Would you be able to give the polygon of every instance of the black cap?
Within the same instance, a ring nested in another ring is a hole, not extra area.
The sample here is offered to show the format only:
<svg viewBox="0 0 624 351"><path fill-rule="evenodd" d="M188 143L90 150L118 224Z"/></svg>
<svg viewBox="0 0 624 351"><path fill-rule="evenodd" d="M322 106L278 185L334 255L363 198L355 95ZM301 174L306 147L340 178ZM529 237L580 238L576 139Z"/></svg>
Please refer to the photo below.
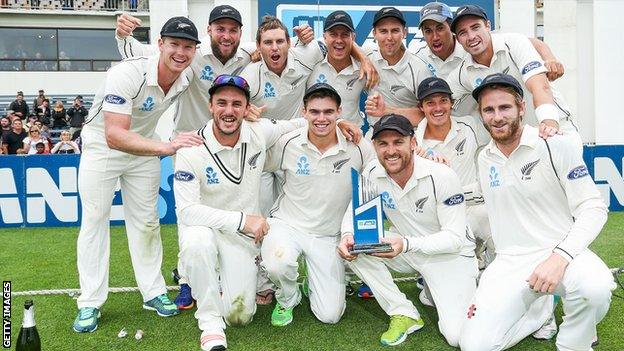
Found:
<svg viewBox="0 0 624 351"><path fill-rule="evenodd" d="M309 96L316 92L323 91L329 92L335 99L339 107L341 104L341 98L338 92L330 85L326 83L315 83L315 84L309 87L305 92L303 99L305 102L309 97Z"/></svg>
<svg viewBox="0 0 624 351"><path fill-rule="evenodd" d="M381 117L381 119L373 126L373 130L372 139L374 139L377 135L383 131L388 130L392 130L397 132L404 136L410 136L414 135L413 127L410 121L405 116L393 114L389 114Z"/></svg>
<svg viewBox="0 0 624 351"><path fill-rule="evenodd" d="M324 24L324 32L336 26L341 25L347 27L350 31L355 32L354 26L352 20L350 16L347 12L339 10L340 11L335 11L329 14L326 18Z"/></svg>
<svg viewBox="0 0 624 351"><path fill-rule="evenodd" d="M243 78L239 76L235 76L223 74L216 77L213 81L213 83L208 92L211 96L221 87L229 86L237 88L242 91L245 95L249 102L250 96L250 90L248 82Z"/></svg>
<svg viewBox="0 0 624 351"><path fill-rule="evenodd" d="M17 94L19 97L20 95L23 96L24 95L22 91L18 91Z"/></svg>
<svg viewBox="0 0 624 351"><path fill-rule="evenodd" d="M39 89L38 91L39 93L44 92L44 89Z"/></svg>
<svg viewBox="0 0 624 351"><path fill-rule="evenodd" d="M196 27L192 21L186 17L178 16L169 19L163 26L160 33L160 37L170 37L177 38L186 39L194 41L198 44L200 43L198 36L198 32Z"/></svg>
<svg viewBox="0 0 624 351"><path fill-rule="evenodd" d="M507 86L512 88L523 98L523 91L522 87L518 81L513 76L506 74L500 73L497 73L486 76L478 87L473 90L472 95L475 100L477 100L482 91L488 86L497 85Z"/></svg>
<svg viewBox="0 0 624 351"><path fill-rule="evenodd" d="M453 20L453 15L452 11L449 6L443 3L439 2L431 2L423 6L420 11L420 15L419 28L421 27L424 21L429 20L434 20L435 22L442 23L448 20Z"/></svg>
<svg viewBox="0 0 624 351"><path fill-rule="evenodd" d="M437 77L430 77L423 80L419 85L417 91L417 99L422 101L426 97L435 93L445 93L451 95L453 94L449 86L445 80Z"/></svg>
<svg viewBox="0 0 624 351"><path fill-rule="evenodd" d="M373 26L375 26L380 20L385 18L392 17L398 19L405 26L406 22L402 12L394 7L384 7L377 11L377 12L374 17Z"/></svg>
<svg viewBox="0 0 624 351"><path fill-rule="evenodd" d="M209 19L209 24L211 24L215 21L221 19L231 19L237 22L241 26L243 26L242 21L241 15L238 10L233 7L229 5L220 5L215 7L214 7L210 14Z"/></svg>
<svg viewBox="0 0 624 351"><path fill-rule="evenodd" d="M452 22L450 28L453 33L455 33L455 28L458 22L462 17L469 16L474 16L479 17L487 21L487 15L484 9L476 5L465 5L458 8L458 9Z"/></svg>

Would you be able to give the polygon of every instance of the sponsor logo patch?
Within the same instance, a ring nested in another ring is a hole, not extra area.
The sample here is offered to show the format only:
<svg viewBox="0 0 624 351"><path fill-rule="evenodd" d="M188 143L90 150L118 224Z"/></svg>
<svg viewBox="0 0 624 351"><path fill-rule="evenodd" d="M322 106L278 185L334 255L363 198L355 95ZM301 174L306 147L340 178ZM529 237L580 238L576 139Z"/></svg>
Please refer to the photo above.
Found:
<svg viewBox="0 0 624 351"><path fill-rule="evenodd" d="M306 176L310 175L310 165L306 156L302 155L303 156L300 156L297 163L297 167L296 174L299 175L306 175Z"/></svg>
<svg viewBox="0 0 624 351"><path fill-rule="evenodd" d="M537 61L532 61L523 67L522 71L522 75L523 75L533 70L542 66L541 62Z"/></svg>
<svg viewBox="0 0 624 351"><path fill-rule="evenodd" d="M389 209L396 209L396 205L394 201L388 192L385 191L381 193L382 202L385 207Z"/></svg>
<svg viewBox="0 0 624 351"><path fill-rule="evenodd" d="M108 103L120 105L122 105L126 103L126 100L122 97L116 95L110 94L109 94L105 96L104 100Z"/></svg>
<svg viewBox="0 0 624 351"><path fill-rule="evenodd" d="M357 228L360 230L364 230L375 229L377 228L377 224L376 220L372 219L368 219L366 220L358 220L357 223Z"/></svg>
<svg viewBox="0 0 624 351"><path fill-rule="evenodd" d="M531 174L534 169L540 161L540 159L536 159L538 160L528 163L521 168L522 178L522 180L530 180L531 178Z"/></svg>
<svg viewBox="0 0 624 351"><path fill-rule="evenodd" d="M588 169L584 164L573 169L568 173L567 177L569 180L573 180L581 178L589 175Z"/></svg>
<svg viewBox="0 0 624 351"><path fill-rule="evenodd" d="M489 180L490 178L490 188L499 187L501 184L499 177L499 174L496 169L495 166L491 166L490 169Z"/></svg>
<svg viewBox="0 0 624 351"><path fill-rule="evenodd" d="M451 206L463 203L464 201L464 195L462 194L457 194L450 197L446 200L444 202L446 205Z"/></svg>
<svg viewBox="0 0 624 351"><path fill-rule="evenodd" d="M191 181L196 178L195 177L192 173L184 171L176 171L174 174L174 178L179 181L184 181L186 182Z"/></svg>

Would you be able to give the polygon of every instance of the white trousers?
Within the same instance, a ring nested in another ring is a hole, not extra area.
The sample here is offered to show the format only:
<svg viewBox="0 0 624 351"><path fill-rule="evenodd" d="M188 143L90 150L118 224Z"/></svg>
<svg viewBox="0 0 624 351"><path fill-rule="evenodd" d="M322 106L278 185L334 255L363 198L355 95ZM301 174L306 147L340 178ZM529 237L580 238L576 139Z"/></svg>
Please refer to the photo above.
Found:
<svg viewBox="0 0 624 351"><path fill-rule="evenodd" d="M234 232L224 232L201 226L186 226L179 223L179 263L185 272L188 283L192 289L192 296L197 302L197 309L195 316L201 330L215 330L224 329L226 325L245 325L251 321L256 311L256 279L258 270L255 260L260 251L252 240Z"/></svg>
<svg viewBox="0 0 624 351"><path fill-rule="evenodd" d="M460 343L462 350L475 350L482 351L507 349L540 328L552 313L553 295L537 293L530 289L526 281L537 265L551 255L550 249L529 255L513 256L499 254L483 273L476 293L463 329ZM606 314L610 305L611 291L615 286L611 273L602 260L589 249L580 254L568 265L562 280L555 290L555 294L561 296L563 303L564 318L559 330L556 343L558 350L565 351L572 350L584 351L591 350L592 339L596 334L596 325Z"/></svg>
<svg viewBox="0 0 624 351"><path fill-rule="evenodd" d="M276 296L277 301L284 307L291 308L297 305L301 299L301 293L298 287L298 257L303 254L305 259L309 284L309 295L312 312L323 323L338 323L346 307L345 296L344 265L336 250L338 242L338 237L318 237L299 231L279 219L269 218L270 231L264 238L261 251L262 253L263 265L267 272L269 277L277 287Z"/></svg>
<svg viewBox="0 0 624 351"><path fill-rule="evenodd" d="M82 221L77 243L77 262L81 292L77 302L79 308L88 307L100 308L107 299L109 282L110 230L109 222L113 196L117 183L121 186L125 223L129 249L136 280L144 301L148 301L157 296L166 292L165 282L161 273L162 255L163 257L157 204L160 181L160 163L158 157L135 156L101 146L86 144L81 157L78 179L78 184L82 207Z"/></svg>
<svg viewBox="0 0 624 351"><path fill-rule="evenodd" d="M381 308L389 315L402 315L416 319L420 318L419 313L414 305L398 287L393 281L390 269L396 272L405 273L414 273L418 271L426 281L437 309L439 318L438 325L440 331L450 345L458 347L461 327L466 315L466 310L475 292L478 271L476 258L448 254L431 256L415 253L403 253L391 259L385 259L363 254L348 264L351 268L371 289ZM393 236L398 235L387 231L386 236Z"/></svg>

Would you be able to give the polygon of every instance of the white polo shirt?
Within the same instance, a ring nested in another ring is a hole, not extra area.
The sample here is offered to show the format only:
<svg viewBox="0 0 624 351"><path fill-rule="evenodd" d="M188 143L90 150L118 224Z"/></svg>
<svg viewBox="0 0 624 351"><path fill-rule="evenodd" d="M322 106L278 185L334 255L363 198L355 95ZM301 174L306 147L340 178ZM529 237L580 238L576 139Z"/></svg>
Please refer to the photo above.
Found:
<svg viewBox="0 0 624 351"><path fill-rule="evenodd" d="M377 159L367 165L362 173L364 177L375 184L382 198L383 210L386 216L398 231L406 240L406 246L404 250L428 255L445 254L458 254L470 256L474 256L475 240L467 225L466 218L466 209L461 185L458 177L450 167L415 155L414 160L414 171L404 188L400 187L386 172ZM353 233L353 220L351 212L345 214L342 226L342 234Z"/></svg>
<svg viewBox="0 0 624 351"><path fill-rule="evenodd" d="M474 62L472 56L467 54L463 63L450 74L447 80L456 101L454 107L457 115L463 115L468 114L480 119L477 103L471 95L472 91L481 84L482 80L487 76L494 73L506 73L517 79L521 84L523 89L527 107L527 111L523 119L525 124L536 126L541 122L537 120L533 103L533 98L525 83L529 78L547 71L540 56L526 36L514 33L491 33L491 37L494 53L491 63L489 67ZM553 87L553 83L550 84L555 104L558 108L559 125L564 129L576 131L570 111L561 94Z"/></svg>
<svg viewBox="0 0 624 351"><path fill-rule="evenodd" d="M448 58L444 60L432 53L425 41L419 42L412 40L408 47L409 51L427 63L427 66L434 76L441 78L446 80L450 73L456 69L464 60L467 54L461 45L456 40L454 50Z"/></svg>
<svg viewBox="0 0 624 351"><path fill-rule="evenodd" d="M382 95L386 105L402 108L411 107L416 107L418 100L416 96L418 85L426 78L433 76L425 62L406 50L402 58L396 64L391 66L382 56L378 48L368 53L368 56L374 65L379 75L379 84L370 93L377 91ZM368 116L368 120L371 126L375 124L380 118Z"/></svg>
<svg viewBox="0 0 624 351"><path fill-rule="evenodd" d="M307 80L315 65L324 59L325 53L324 44L314 42L304 46L298 46L289 49L286 67L280 77L267 68L263 60L250 64L242 71L241 76L247 80L250 86L251 98L251 103L259 107L263 105L267 107L262 117L284 120L301 117L303 104L303 97L305 93Z"/></svg>
<svg viewBox="0 0 624 351"><path fill-rule="evenodd" d="M444 141L432 139L425 139L424 135L427 125L427 119L425 118L419 123L415 131L416 140L419 146L443 155L449 160L450 166L458 175L463 188L466 204L467 206L482 204L483 199L479 191L476 162L478 151L489 142L489 138L479 137L477 126L474 120L471 116L456 117L452 115L451 120L451 128Z"/></svg>
<svg viewBox="0 0 624 351"><path fill-rule="evenodd" d="M279 141L270 149L266 165L269 172L280 170L284 172L283 190L270 212L270 217L279 218L295 228L305 233L316 236L338 236L343 215L351 199L352 190L351 183L351 168L361 171L366 163L371 161L376 157L370 141L362 139L358 145L348 142L337 127L338 143L322 154L308 139L308 130L306 126L281 137Z"/></svg>
<svg viewBox="0 0 624 351"><path fill-rule="evenodd" d="M238 75L251 62L251 55L257 47L254 42L241 43L235 55L224 64L213 54L210 35L202 38L190 67L194 74L194 78L191 82L187 93L181 96L174 115L175 133L196 130L204 126L208 120L213 119L208 107L210 95L208 91L214 79L219 75L223 74ZM123 58L159 53L157 46L142 44L133 37L129 36L123 39L117 38L118 49Z"/></svg>
<svg viewBox="0 0 624 351"><path fill-rule="evenodd" d="M512 255L528 254L542 250L555 250L568 260L572 259L592 242L599 233L606 219L607 208L584 163L582 157L577 151L573 137L566 135L557 135L545 141L538 136L538 129L530 126L524 126L519 146L512 152L509 158L505 157L492 141L479 153L478 162L480 182L488 211L493 237L497 253Z"/></svg>
<svg viewBox="0 0 624 351"><path fill-rule="evenodd" d="M347 120L359 126L363 125L363 119L360 110L360 100L362 93L365 89L366 79L359 80L360 68L360 64L351 57L351 65L339 72L329 63L326 57L323 61L317 64L307 80L307 88L317 83L325 83L329 84L337 91L341 98L342 113L340 118Z"/></svg>
<svg viewBox="0 0 624 351"><path fill-rule="evenodd" d="M258 122L252 123L244 121L241 127L240 138L234 147L223 146L215 139L212 120L198 131L205 141L203 145L178 150L175 163L174 184L174 191L176 203L176 211L179 223L189 226L206 226L214 229L228 231L242 230L245 222L245 214L259 214L260 177L264 167L267 148L274 144L282 134L306 124L304 119L277 122L263 119Z"/></svg>
<svg viewBox="0 0 624 351"><path fill-rule="evenodd" d="M130 130L146 138L154 138L154 133L158 122L161 116L187 89L193 77L192 71L187 68L174 83L166 95L158 84L158 70L159 54L147 57L139 57L127 59L117 65L110 68L106 75L106 81L96 94L82 133L83 139L86 143L94 141L107 147L104 132L104 112L112 112L131 116Z"/></svg>

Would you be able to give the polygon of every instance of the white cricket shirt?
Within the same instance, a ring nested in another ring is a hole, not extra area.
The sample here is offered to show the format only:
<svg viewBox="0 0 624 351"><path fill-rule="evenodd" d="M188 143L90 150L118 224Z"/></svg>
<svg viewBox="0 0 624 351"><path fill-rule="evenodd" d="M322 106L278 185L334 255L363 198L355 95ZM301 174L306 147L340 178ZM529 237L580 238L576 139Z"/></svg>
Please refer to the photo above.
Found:
<svg viewBox="0 0 624 351"><path fill-rule="evenodd" d="M409 51L421 59L426 62L428 68L432 73L435 76L446 80L450 73L456 69L464 60L467 54L461 45L456 40L454 50L448 58L444 60L432 53L425 41L419 42L412 40L408 47Z"/></svg>

